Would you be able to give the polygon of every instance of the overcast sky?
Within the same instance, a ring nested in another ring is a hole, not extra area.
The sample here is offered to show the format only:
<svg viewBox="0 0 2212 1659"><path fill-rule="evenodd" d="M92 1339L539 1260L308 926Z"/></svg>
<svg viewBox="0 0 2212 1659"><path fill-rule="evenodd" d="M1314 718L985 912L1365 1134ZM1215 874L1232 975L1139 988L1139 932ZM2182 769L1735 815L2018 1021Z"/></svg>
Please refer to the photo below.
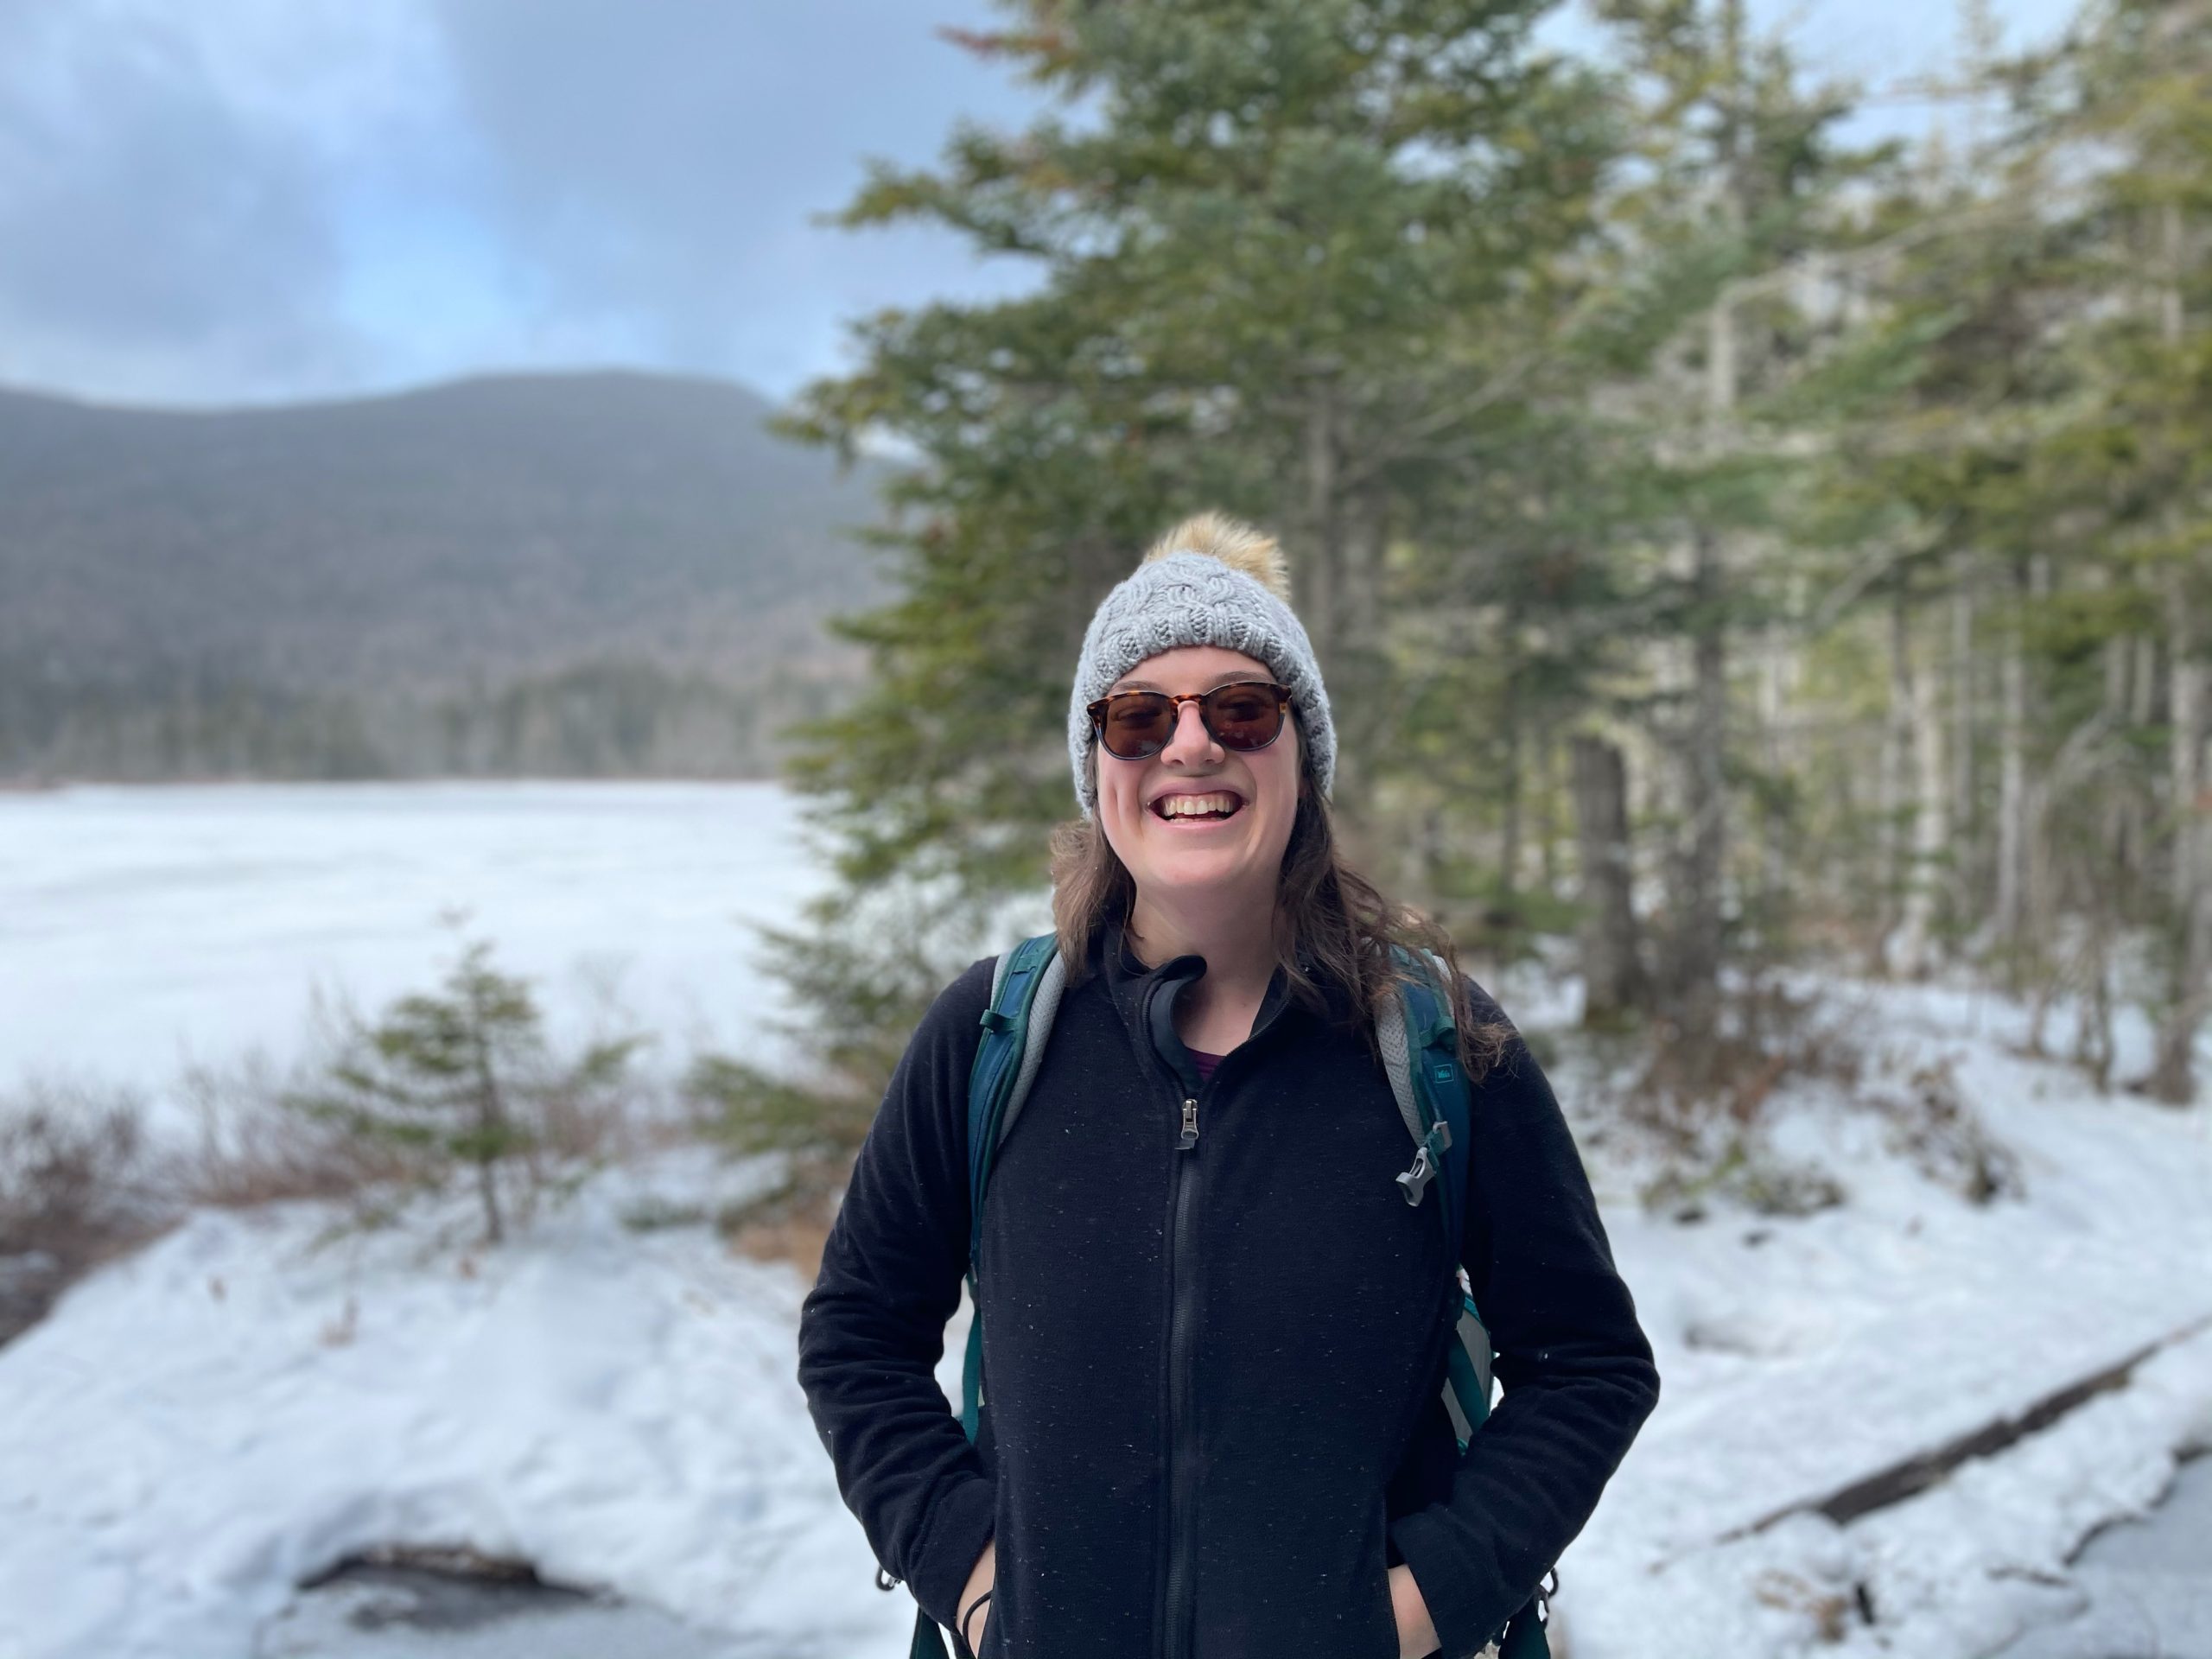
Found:
<svg viewBox="0 0 2212 1659"><path fill-rule="evenodd" d="M633 364L733 376L777 397L843 364L843 320L887 304L1012 291L1019 269L976 263L952 239L914 232L849 233L810 222L849 197L869 155L925 162L961 116L1011 126L1037 105L1034 93L936 37L938 24L987 24L996 14L983 0L0 0L0 382L115 401L205 405L340 395L494 369ZM1819 66L1876 85L1941 62L1958 32L1952 0L1754 0L1754 13L1789 25ZM2072 10L2069 0L1995 0L2013 44L2047 35Z"/></svg>

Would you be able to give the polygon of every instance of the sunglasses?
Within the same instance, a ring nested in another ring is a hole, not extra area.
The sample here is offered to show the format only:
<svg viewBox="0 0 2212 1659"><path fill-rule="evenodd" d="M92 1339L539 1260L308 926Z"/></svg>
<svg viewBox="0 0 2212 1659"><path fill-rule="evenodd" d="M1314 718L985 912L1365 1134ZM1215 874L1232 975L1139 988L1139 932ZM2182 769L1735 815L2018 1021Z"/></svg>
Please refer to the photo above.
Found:
<svg viewBox="0 0 2212 1659"><path fill-rule="evenodd" d="M1198 703L1202 724L1210 736L1225 750L1248 753L1266 747L1281 735L1292 695L1287 687L1256 681L1226 683L1203 694L1172 695L1156 691L1133 690L1113 693L1086 706L1098 741L1107 753L1123 760L1142 760L1160 753L1173 737L1184 702Z"/></svg>

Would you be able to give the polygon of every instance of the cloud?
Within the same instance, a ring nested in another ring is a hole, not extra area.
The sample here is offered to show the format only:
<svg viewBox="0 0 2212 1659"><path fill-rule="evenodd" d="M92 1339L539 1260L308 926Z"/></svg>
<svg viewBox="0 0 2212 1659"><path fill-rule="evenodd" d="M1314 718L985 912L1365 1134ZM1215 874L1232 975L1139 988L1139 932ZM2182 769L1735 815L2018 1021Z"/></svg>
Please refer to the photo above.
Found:
<svg viewBox="0 0 2212 1659"><path fill-rule="evenodd" d="M785 6L710 0L0 0L0 383L53 386L116 399L214 403L340 392L486 368L626 361L736 375L778 392L833 365L844 318L944 291L1002 292L1021 278L979 267L954 239L917 232L850 236L810 222L850 195L868 152L925 160L962 112L1018 122L1035 100L933 35L935 22L982 22L988 0L820 0Z"/></svg>
<svg viewBox="0 0 2212 1659"><path fill-rule="evenodd" d="M1004 292L1027 279L1021 272L980 267L954 239L917 232L852 235L810 222L850 196L868 153L912 162L929 157L962 113L1014 124L1035 107L1035 98L935 36L939 22L981 23L995 15L982 1L826 0L774 8L685 0L612 7L598 0L442 0L456 85L493 174L486 205L503 241L541 276L550 304L570 315L609 315L667 361L735 372L778 391L829 365L842 317L942 291Z"/></svg>
<svg viewBox="0 0 2212 1659"><path fill-rule="evenodd" d="M66 8L34 3L0 4L0 378L121 397L189 397L247 388L270 394L310 388L362 372L361 346L332 313L343 269L331 205L381 118L396 108L378 77L402 66L404 37L355 22L359 8L255 3L185 7L116 3Z"/></svg>

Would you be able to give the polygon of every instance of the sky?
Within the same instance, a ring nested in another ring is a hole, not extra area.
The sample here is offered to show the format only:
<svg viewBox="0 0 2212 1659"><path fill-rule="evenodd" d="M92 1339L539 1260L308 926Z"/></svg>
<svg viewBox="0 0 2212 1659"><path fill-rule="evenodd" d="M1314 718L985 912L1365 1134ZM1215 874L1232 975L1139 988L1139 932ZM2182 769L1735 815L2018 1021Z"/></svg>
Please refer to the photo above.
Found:
<svg viewBox="0 0 2212 1659"><path fill-rule="evenodd" d="M111 402L205 407L354 395L488 371L624 365L732 377L779 398L850 363L847 322L882 307L1014 293L1031 279L1019 263L976 259L952 236L917 228L855 232L817 222L850 197L870 156L925 165L962 118L1011 128L1042 106L1037 92L939 37L940 26L985 27L1001 15L986 0L0 0L0 384ZM1952 0L1753 0L1753 12L1825 71L1880 87L1942 65L1959 35ZM2012 45L2048 36L2072 11L2071 0L1994 0ZM1926 111L1891 100L1862 118L1872 125L1924 120Z"/></svg>

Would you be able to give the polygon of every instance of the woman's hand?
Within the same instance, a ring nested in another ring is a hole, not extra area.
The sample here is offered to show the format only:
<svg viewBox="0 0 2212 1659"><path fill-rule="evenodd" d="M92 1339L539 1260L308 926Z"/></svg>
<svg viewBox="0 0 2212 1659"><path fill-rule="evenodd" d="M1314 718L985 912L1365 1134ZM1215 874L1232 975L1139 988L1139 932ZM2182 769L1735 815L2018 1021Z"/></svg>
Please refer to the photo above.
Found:
<svg viewBox="0 0 2212 1659"><path fill-rule="evenodd" d="M995 1540L984 1549L970 1574L960 1597L958 1611L964 1615L961 1634L971 1654L980 1652L982 1637L988 1629L993 1605L987 1600L971 1614L968 1611L979 1596L994 1588L995 1573Z"/></svg>
<svg viewBox="0 0 2212 1659"><path fill-rule="evenodd" d="M1402 1564L1388 1569L1390 1597L1398 1634L1400 1659L1424 1659L1439 1649L1440 1643L1423 1598L1409 1567Z"/></svg>

